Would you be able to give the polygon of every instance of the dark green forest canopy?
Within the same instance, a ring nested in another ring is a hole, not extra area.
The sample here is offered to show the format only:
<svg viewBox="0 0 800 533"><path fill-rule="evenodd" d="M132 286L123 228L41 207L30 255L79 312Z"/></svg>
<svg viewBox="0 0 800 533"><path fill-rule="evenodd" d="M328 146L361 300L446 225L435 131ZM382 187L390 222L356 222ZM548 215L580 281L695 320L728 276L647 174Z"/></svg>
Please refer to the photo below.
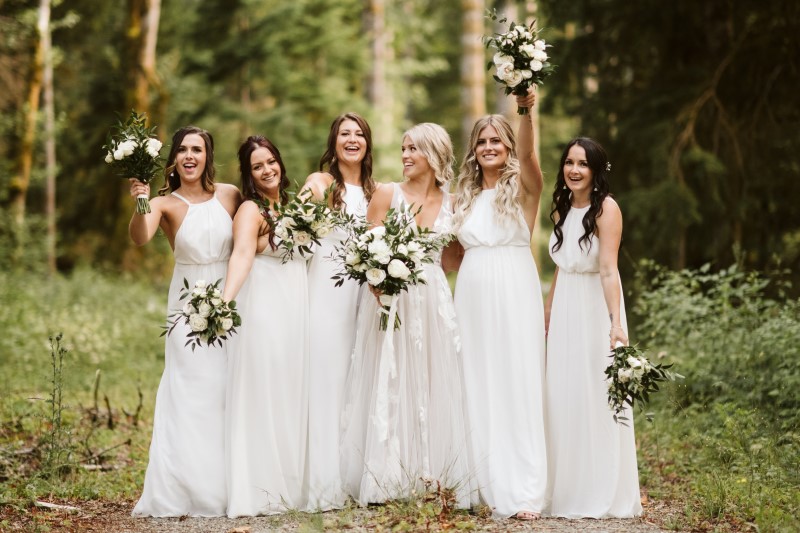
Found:
<svg viewBox="0 0 800 533"><path fill-rule="evenodd" d="M636 260L646 257L671 266L728 265L736 256L752 267L800 266L800 162L800 108L795 94L800 83L800 3L788 1L696 1L542 0L535 2L497 2L497 8L523 11L534 3L557 70L541 91L541 157L547 181L541 212L545 234L549 233L550 192L564 142L581 133L602 141L612 159L612 191L622 207L625 223L622 268L629 271ZM161 88L150 92L150 114L165 141L177 127L192 123L212 131L217 143L218 174L223 181L238 182L235 149L251 133L265 133L281 148L292 180L299 183L317 166L332 118L352 109L368 117L374 128L388 116L393 117L376 147L378 179L400 179L397 149L403 129L420 120L442 123L452 135L457 153L463 154L461 80L463 3L454 0L383 2L390 53L384 65L391 104L377 107L369 85L374 72L372 15L376 3L353 0L237 1L208 0L164 0L161 7L156 66ZM132 207L126 184L110 173L100 149L116 113L126 113L131 97L130 10L142 0L121 3L76 0L53 3L52 21L58 165L59 263L66 268L78 262L128 267L125 229ZM0 196L4 219L21 141L27 82L33 55L38 1L4 0L0 2ZM32 176L26 202L31 225L44 204L42 135L38 134ZM487 75L487 111L497 110L498 91ZM551 269L545 256L541 270Z"/></svg>

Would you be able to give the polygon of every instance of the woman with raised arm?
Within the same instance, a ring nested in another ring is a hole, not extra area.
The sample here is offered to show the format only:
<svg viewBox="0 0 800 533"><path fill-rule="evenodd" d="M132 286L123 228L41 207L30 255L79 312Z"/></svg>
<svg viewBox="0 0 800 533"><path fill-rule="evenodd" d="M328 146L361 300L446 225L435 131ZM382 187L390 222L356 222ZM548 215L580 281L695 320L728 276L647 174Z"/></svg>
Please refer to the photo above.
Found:
<svg viewBox="0 0 800 533"><path fill-rule="evenodd" d="M399 295L395 304L401 325L396 329L389 323L387 332L379 329L381 309L378 303L379 294L364 291L361 298L353 359L347 382L342 434L342 472L345 488L356 501L363 505L424 493L426 479L434 488L453 489L457 507L468 507L471 502L471 482L466 441L458 331L449 285L440 264L440 257L423 266L428 284L411 285ZM367 220L374 226L382 226L390 209L411 208L417 227L428 228L437 233L450 233L452 212L447 186L452 177L453 152L449 135L441 126L423 122L405 132L402 143L403 182L383 185L377 189L368 207ZM385 349L387 340L391 340L391 349Z"/></svg>
<svg viewBox="0 0 800 533"><path fill-rule="evenodd" d="M496 518L538 519L543 508L547 478L547 465L544 429L544 322L542 296L538 274L530 249L531 233L537 217L543 178L534 147L531 113L520 117L519 133L516 139L507 120L500 115L490 115L476 121L458 179L454 220L459 241L465 250L455 289L455 306L461 330L467 411L471 428L470 437L481 501L492 509ZM533 107L535 92L517 98L518 107Z"/></svg>
<svg viewBox="0 0 800 533"><path fill-rule="evenodd" d="M224 516L227 502L225 483L224 430L226 351L224 347L200 346L193 350L185 344L190 327L180 322L166 338L164 372L157 392L151 445L143 492L133 511L133 516ZM151 202L151 213L133 214L129 228L131 239L140 246L150 241L160 227L174 251L175 267L168 295L168 314L183 307L179 297L185 278L192 287L197 280L212 282L225 277L232 244L232 220L241 200L240 192L232 185L214 183L214 146L212 137L207 131L188 125L174 134L165 170L167 184ZM149 186L132 178L130 194L134 199L140 194L149 195Z"/></svg>
<svg viewBox="0 0 800 533"><path fill-rule="evenodd" d="M550 241L550 254L557 266L546 304L547 338L547 389L550 515L569 518L633 517L642 514L632 416L628 413L626 425L615 423L608 405L605 369L610 362L610 349L619 344L628 345L626 318L617 263L622 233L622 217L620 209L609 193L610 164L602 146L591 138L579 137L571 141L563 152L554 190L551 217L555 225Z"/></svg>
<svg viewBox="0 0 800 533"><path fill-rule="evenodd" d="M236 298L242 324L229 344L228 391L226 430L226 449L228 472L228 516L233 517L280 513L292 509L301 509L305 506L304 479L307 439L308 304L306 262L299 254L285 263L270 221L276 203L286 203L289 181L280 153L273 143L262 136L250 136L238 150L242 189L246 199L237 213L233 225L234 248L230 259L223 299L229 301Z"/></svg>
<svg viewBox="0 0 800 533"><path fill-rule="evenodd" d="M309 295L309 319L313 333L310 338L309 447L308 459L309 497L308 510L323 511L344 506L348 497L342 486L339 457L340 417L344 401L345 385L355 338L359 286L354 280L347 280L338 288L331 279L338 269L331 256L336 245L345 238L344 230L337 229L321 240L310 262L308 273ZM320 171L309 175L302 190L311 192L317 202L326 199L332 210L343 210L350 215L363 217L376 186L372 176L372 139L369 125L360 115L351 112L338 116L331 125L326 150L320 161Z"/></svg>

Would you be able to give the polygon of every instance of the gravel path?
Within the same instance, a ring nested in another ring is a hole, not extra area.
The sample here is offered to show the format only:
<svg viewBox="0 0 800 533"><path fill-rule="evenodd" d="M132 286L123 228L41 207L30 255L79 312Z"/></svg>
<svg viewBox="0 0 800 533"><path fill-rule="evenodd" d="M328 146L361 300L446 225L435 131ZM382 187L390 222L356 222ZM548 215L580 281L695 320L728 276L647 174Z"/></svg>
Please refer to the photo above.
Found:
<svg viewBox="0 0 800 533"><path fill-rule="evenodd" d="M80 502L57 502L76 507L76 511L31 508L23 512L7 507L0 507L0 531L98 532L127 533L258 533L278 531L300 531L304 532L323 531L391 531L396 525L400 531L426 531L425 525L399 524L396 518L390 517L383 507L357 508L315 515L292 512L281 515L232 519L226 518L132 518L129 514L135 502L84 501ZM661 502L646 502L644 516L636 519L583 520L543 519L534 522L513 520L498 521L474 516L454 518L471 522L468 528L473 531L516 531L569 532L580 531L616 533L620 532L649 533L666 532L658 524L673 523L680 513L678 505L671 506ZM435 519L430 525L430 531L461 530L458 523L445 524L445 529Z"/></svg>

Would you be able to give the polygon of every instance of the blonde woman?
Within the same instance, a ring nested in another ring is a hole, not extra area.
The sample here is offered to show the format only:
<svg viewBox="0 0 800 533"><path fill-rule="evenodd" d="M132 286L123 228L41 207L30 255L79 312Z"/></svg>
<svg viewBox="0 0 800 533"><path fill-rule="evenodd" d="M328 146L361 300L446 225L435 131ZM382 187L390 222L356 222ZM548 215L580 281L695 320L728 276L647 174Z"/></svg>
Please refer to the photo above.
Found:
<svg viewBox="0 0 800 533"><path fill-rule="evenodd" d="M374 293L364 290L360 304L355 345L346 390L341 453L344 486L352 497L362 505L411 496L422 489L424 479L440 482L442 487L454 488L458 507L468 507L470 503L469 472L457 325L449 286L438 259L424 267L428 283L412 286L398 297L397 312L402 322L398 330L379 331L379 307ZM416 226L449 233L452 214L447 186L452 177L453 150L448 133L439 125L424 122L405 132L402 143L403 182L384 185L377 189L368 207L367 220L376 226L382 225L389 209L404 206L422 209L415 217ZM382 350L386 334L391 336L392 350Z"/></svg>
<svg viewBox="0 0 800 533"><path fill-rule="evenodd" d="M454 219L459 241L465 250L459 271L455 293L455 305L461 331L467 412L471 428L470 439L481 501L492 509L496 518L538 519L543 508L547 478L547 468L543 414L544 352L544 322L542 296L537 269L530 251L531 232L538 213L539 198L543 187L542 173L533 146L532 122L529 114L521 117L517 140L506 118L499 115L486 116L475 123L458 179ZM532 108L536 94L516 98L519 106Z"/></svg>

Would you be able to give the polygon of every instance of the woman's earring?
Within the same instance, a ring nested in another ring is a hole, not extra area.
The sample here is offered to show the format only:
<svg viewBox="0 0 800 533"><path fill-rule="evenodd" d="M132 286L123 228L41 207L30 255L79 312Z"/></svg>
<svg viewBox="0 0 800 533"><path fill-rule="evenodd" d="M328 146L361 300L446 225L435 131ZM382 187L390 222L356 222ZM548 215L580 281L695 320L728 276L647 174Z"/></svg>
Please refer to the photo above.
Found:
<svg viewBox="0 0 800 533"><path fill-rule="evenodd" d="M170 174L170 177L175 178L176 176L175 170L174 172L173 170Z"/></svg>
<svg viewBox="0 0 800 533"><path fill-rule="evenodd" d="M563 185L562 190L567 190L567 186L565 185Z"/></svg>
<svg viewBox="0 0 800 533"><path fill-rule="evenodd" d="M476 163L475 170L478 171L480 170L480 166L477 164Z"/></svg>
<svg viewBox="0 0 800 533"><path fill-rule="evenodd" d="M593 188L594 193L595 192L599 191L598 190L596 186Z"/></svg>

